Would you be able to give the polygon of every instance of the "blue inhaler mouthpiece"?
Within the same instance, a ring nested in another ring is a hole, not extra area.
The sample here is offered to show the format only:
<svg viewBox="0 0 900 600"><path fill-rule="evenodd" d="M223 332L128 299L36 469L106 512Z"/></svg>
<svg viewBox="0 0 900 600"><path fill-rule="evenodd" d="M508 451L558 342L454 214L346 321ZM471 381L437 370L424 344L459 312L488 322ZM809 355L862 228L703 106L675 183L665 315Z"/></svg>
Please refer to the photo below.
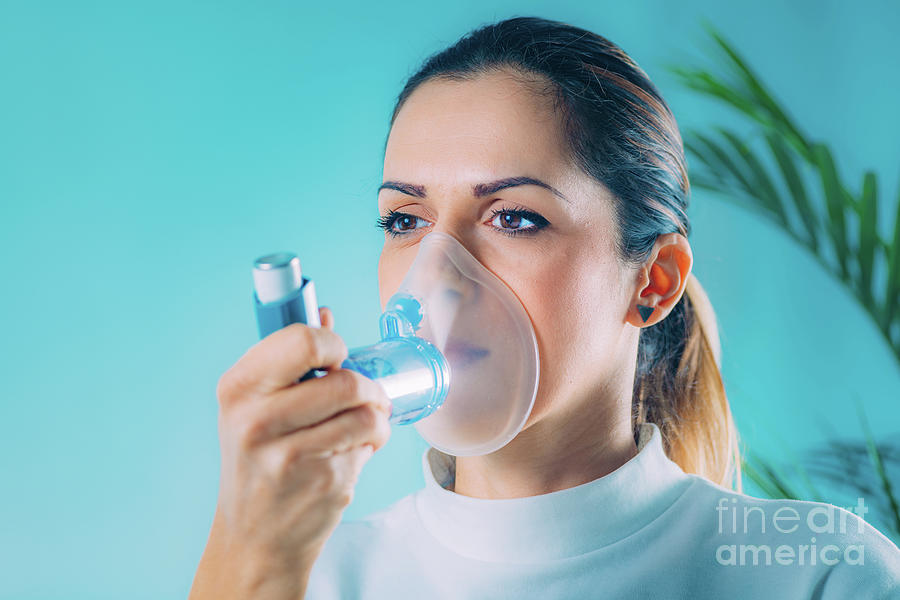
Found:
<svg viewBox="0 0 900 600"><path fill-rule="evenodd" d="M395 424L413 423L433 413L446 399L450 381L450 368L443 354L430 343L414 335L423 318L422 305L414 298L406 294L397 294L390 301L380 320L381 341L374 344L349 350L348 357L340 366L360 373L380 384L393 405L390 423ZM282 252L263 256L255 261L253 270L254 288L254 302L260 339L292 323L302 323L315 327L321 326L313 281L302 276L299 258L292 253ZM297 381L327 375L327 370L313 369Z"/></svg>
<svg viewBox="0 0 900 600"><path fill-rule="evenodd" d="M380 319L381 341L375 344L350 350L348 357L341 366L360 373L380 383L394 405L390 422L400 424L413 423L433 413L446 399L450 383L450 368L443 354L429 342L414 335L422 318L422 308L419 302L409 295L397 294L392 298Z"/></svg>

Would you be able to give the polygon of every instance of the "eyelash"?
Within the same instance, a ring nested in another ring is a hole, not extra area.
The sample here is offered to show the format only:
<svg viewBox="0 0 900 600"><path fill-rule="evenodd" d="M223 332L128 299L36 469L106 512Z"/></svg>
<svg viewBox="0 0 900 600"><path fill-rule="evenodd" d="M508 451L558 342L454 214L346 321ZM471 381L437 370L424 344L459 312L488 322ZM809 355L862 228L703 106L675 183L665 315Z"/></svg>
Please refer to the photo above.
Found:
<svg viewBox="0 0 900 600"><path fill-rule="evenodd" d="M538 214L521 207L515 207L510 209L494 209L491 214L491 220L500 215L507 214L516 217L524 218L534 223L534 226L524 229L493 228L499 230L503 234L512 237L520 235L532 235L547 226L549 222ZM405 217L409 217L413 219L420 218L406 213L389 210L387 215L379 217L376 222L376 226L382 229L393 237L397 237L405 235L415 230L408 230L403 232L395 231L392 228L398 219Z"/></svg>

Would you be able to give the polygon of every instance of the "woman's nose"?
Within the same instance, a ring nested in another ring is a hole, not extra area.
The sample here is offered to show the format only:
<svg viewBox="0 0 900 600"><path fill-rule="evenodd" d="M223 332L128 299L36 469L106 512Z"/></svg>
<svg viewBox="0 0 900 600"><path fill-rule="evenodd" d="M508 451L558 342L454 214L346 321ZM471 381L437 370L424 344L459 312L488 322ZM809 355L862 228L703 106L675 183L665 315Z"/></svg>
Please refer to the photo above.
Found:
<svg viewBox="0 0 900 600"><path fill-rule="evenodd" d="M454 241L440 240L432 240L438 242L433 245L427 244L420 245L420 252L427 246L429 254L426 268L432 289L443 295L445 300L451 300L461 303L472 301L477 293L478 283L475 279L479 274L473 272L467 261L462 259L460 255L460 250L471 254L470 250L455 236L447 233ZM454 247L454 242L459 245Z"/></svg>

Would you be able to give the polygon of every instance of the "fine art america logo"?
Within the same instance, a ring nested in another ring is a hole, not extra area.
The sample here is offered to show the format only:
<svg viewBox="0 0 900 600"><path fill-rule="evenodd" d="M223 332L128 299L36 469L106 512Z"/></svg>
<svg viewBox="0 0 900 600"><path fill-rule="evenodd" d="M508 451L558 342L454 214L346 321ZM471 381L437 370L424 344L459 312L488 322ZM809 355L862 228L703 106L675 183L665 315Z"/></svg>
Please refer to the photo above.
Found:
<svg viewBox="0 0 900 600"><path fill-rule="evenodd" d="M862 498L857 498L857 506L842 510L832 505L815 505L807 509L804 516L792 506L765 507L761 506L742 506L742 510L738 509L736 498L721 497L715 509L718 514L718 534L725 536L731 535L743 536L742 540L746 542L759 534L761 542L780 538L784 543L750 543L720 544L716 550L716 559L719 564L729 566L760 565L834 565L841 561L851 565L864 565L864 544L843 544L835 543L852 536L845 536L854 525L846 523L851 512L858 516L856 527L859 533L863 533L863 517L867 511Z"/></svg>

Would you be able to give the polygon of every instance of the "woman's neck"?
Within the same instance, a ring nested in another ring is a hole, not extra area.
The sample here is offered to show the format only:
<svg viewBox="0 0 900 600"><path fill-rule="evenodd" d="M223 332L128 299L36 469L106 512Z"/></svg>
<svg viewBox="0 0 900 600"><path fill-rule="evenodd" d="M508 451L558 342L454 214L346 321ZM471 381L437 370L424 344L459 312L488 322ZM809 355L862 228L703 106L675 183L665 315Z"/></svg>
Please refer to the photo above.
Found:
<svg viewBox="0 0 900 600"><path fill-rule="evenodd" d="M526 497L548 493L587 483L614 471L638 453L630 420L630 397L627 403L601 400L595 397L583 401L569 410L555 410L550 414L543 416L501 449L488 455L468 457L457 457L454 491L462 495L478 498L495 499Z"/></svg>

